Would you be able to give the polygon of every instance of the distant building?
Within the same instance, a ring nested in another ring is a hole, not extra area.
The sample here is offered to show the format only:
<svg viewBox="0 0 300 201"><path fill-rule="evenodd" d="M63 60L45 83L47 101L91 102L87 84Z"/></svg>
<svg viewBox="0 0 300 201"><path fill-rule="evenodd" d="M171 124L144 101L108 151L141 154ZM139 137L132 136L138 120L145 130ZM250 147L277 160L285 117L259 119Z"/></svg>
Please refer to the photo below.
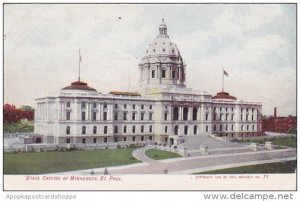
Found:
<svg viewBox="0 0 300 201"><path fill-rule="evenodd" d="M293 116L283 117L278 117L277 114L277 109L275 106L274 111L274 115L270 117L264 118L262 120L262 130L263 132L268 131L282 133L289 133L292 129L296 127L297 123L297 117Z"/></svg>
<svg viewBox="0 0 300 201"><path fill-rule="evenodd" d="M35 123L34 129L36 134L44 135L43 143L97 143L120 142L152 142L174 144L182 143L182 136L211 134L226 138L237 138L257 136L261 134L261 103L241 101L225 92L220 92L213 96L203 92L196 91L186 87L186 66L176 44L170 40L167 31L167 27L163 21L159 28L159 34L154 41L150 44L138 66L140 71L140 88L133 92L127 92L113 91L108 94L103 94L79 80L55 93L36 98Z"/></svg>

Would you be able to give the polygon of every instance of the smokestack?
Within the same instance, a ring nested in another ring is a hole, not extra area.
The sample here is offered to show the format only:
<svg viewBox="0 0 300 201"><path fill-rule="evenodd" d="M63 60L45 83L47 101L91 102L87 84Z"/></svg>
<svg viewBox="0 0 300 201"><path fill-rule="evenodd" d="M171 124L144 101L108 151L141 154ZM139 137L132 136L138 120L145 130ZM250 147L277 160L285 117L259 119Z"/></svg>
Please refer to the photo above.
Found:
<svg viewBox="0 0 300 201"><path fill-rule="evenodd" d="M274 116L276 119L277 115L277 107L274 107Z"/></svg>

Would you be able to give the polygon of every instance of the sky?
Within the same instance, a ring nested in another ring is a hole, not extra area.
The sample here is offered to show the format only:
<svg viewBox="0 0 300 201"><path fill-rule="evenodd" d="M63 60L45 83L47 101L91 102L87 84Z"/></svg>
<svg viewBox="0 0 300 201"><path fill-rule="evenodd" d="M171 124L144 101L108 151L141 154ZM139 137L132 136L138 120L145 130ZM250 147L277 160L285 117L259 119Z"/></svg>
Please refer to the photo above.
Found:
<svg viewBox="0 0 300 201"><path fill-rule="evenodd" d="M143 57L148 46L158 35L158 28L163 18L168 27L168 34L173 42L177 44L180 52L187 65L187 87L214 95L222 89L222 68L229 74L225 79L225 90L240 100L246 101L261 102L263 106L263 114L268 115L273 114L273 108L277 106L278 116L296 115L296 6L292 4L145 4L14 4L4 4L4 103L14 104L18 107L22 105L29 105L34 107L34 98L42 94L57 91L78 79L78 49L81 48L81 80L85 82L102 93L107 93L114 90L126 90L137 87L139 76L138 63Z"/></svg>

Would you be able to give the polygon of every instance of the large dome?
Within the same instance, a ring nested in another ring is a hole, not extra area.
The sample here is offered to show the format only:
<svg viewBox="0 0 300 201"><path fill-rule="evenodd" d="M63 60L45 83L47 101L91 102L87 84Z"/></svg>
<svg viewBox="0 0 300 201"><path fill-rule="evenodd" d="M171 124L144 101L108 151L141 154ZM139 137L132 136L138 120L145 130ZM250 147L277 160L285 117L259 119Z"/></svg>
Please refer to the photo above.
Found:
<svg viewBox="0 0 300 201"><path fill-rule="evenodd" d="M168 35L167 34L167 27L164 22L163 20L162 23L159 27L159 34L153 42L149 44L147 51L146 49L146 53L145 57L148 58L160 56L176 57L181 60L181 56L176 44L170 40Z"/></svg>
<svg viewBox="0 0 300 201"><path fill-rule="evenodd" d="M140 72L140 85L141 87L150 89L150 91L154 88L164 88L185 87L186 73L185 64L183 60L176 44L171 41L167 33L167 27L163 20L159 27L159 35L149 45L146 51L145 55L141 60L139 64Z"/></svg>

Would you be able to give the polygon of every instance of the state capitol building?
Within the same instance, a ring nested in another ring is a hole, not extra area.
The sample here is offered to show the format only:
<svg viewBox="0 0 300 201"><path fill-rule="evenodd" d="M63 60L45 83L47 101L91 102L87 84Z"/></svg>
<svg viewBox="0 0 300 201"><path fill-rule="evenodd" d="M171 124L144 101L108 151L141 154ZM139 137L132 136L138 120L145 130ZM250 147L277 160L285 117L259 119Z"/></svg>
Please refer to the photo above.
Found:
<svg viewBox="0 0 300 201"><path fill-rule="evenodd" d="M139 64L139 89L135 91L112 91L107 94L103 94L79 80L63 88L56 93L36 98L34 133L42 136L42 142L51 144L78 143L87 143L140 142L154 142L175 145L182 143L185 137L199 135L207 135L225 138L227 139L249 137L261 135L261 103L242 101L224 91L220 92L213 96L203 92L194 91L186 86L186 65L176 44L170 40L163 20L159 28L159 34L149 46Z"/></svg>

